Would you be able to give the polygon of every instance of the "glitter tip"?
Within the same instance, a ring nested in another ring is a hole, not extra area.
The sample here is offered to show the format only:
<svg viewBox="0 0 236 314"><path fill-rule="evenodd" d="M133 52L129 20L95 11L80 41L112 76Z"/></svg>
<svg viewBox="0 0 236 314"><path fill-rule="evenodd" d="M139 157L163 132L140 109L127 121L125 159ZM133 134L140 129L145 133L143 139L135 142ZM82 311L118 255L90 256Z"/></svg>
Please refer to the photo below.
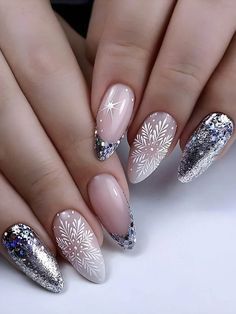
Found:
<svg viewBox="0 0 236 314"><path fill-rule="evenodd" d="M180 169L178 171L178 180L182 183L186 183L190 182L195 179L194 175L191 175L191 173L181 174Z"/></svg>
<svg viewBox="0 0 236 314"><path fill-rule="evenodd" d="M217 156L221 153L230 139L233 133L234 126L233 122L227 115L220 113L212 113L205 118L190 138L184 150L182 159L179 166L178 173L178 180L183 183L186 183L191 181L199 176L207 170L215 160Z"/></svg>
<svg viewBox="0 0 236 314"><path fill-rule="evenodd" d="M56 260L52 254L47 247L43 244L39 238L30 227L24 224L16 224L8 229L3 235L2 240L3 245L6 249L10 258L21 271L34 281L40 285L44 288L52 292L57 293L61 292L64 285L61 273L58 265Z"/></svg>
<svg viewBox="0 0 236 314"><path fill-rule="evenodd" d="M102 140L99 136L97 132L97 130L95 130L95 147L94 147L96 154L97 158L101 161L103 161L111 157L112 155L116 150L120 143L120 140L114 143L109 143L105 141Z"/></svg>
<svg viewBox="0 0 236 314"><path fill-rule="evenodd" d="M135 225L132 213L130 213L131 222L127 233L125 236L121 236L116 234L110 233L110 235L115 242L121 247L127 250L130 250L134 248L136 241L136 232Z"/></svg>

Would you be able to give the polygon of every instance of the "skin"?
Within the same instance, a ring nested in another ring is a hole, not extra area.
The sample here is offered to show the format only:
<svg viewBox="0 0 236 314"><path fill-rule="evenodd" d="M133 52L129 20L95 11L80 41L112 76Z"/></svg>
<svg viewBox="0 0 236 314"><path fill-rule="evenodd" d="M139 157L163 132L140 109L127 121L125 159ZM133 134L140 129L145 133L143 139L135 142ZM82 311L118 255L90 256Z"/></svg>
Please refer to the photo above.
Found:
<svg viewBox="0 0 236 314"><path fill-rule="evenodd" d="M2 175L0 179L0 229L1 233L10 225L23 220L32 226L51 248L55 250L54 244L50 238L53 218L59 210L69 208L78 210L88 221L98 238L100 245L102 241L102 231L100 225L90 209L87 192L87 185L91 178L100 173L109 173L115 177L128 197L127 182L116 154L103 163L96 160L93 151L93 141L94 121L89 109L88 85L91 81L91 67L86 59L83 40L65 23L59 17L59 22L48 1L18 0L6 1L0 0L0 84L1 88L0 101L0 168ZM96 0L86 43L88 60L95 65L92 86L92 109L95 117L101 99L107 87L116 82L127 84L135 91L136 103L128 134L131 143L144 118L153 111L164 111L170 113L176 120L179 125L172 149L180 138L182 148L192 132L203 118L212 111L225 112L236 122L235 94L236 48L234 35L236 27L236 4L234 0L222 1L166 0L150 1L148 6L146 0L117 1L113 0Z"/></svg>
<svg viewBox="0 0 236 314"><path fill-rule="evenodd" d="M38 2L27 0L22 1L0 1L0 27L4 28L1 32L0 76L1 92L0 98L1 122L1 130L0 169L3 176L0 182L4 188L0 190L0 197L5 200L9 194L9 205L5 207L2 201L0 207L0 230L1 234L8 226L20 222L26 222L36 230L49 247L55 250L52 233L52 224L56 213L65 209L75 209L83 215L95 233L101 245L103 240L103 233L99 222L90 209L87 193L88 182L95 176L101 173L113 174L128 197L128 190L126 180L117 155L107 162L101 163L94 157L93 146L93 138L94 122L89 107L88 88L82 72L64 32L55 14L52 10L49 1L44 0ZM77 48L76 56L83 60L83 41L76 35L75 43L80 43ZM88 78L89 69L85 61L81 61L82 69L86 69ZM75 34L70 30L70 35L73 39ZM0 251L4 252L4 248L0 245Z"/></svg>
<svg viewBox="0 0 236 314"><path fill-rule="evenodd" d="M94 7L87 39L87 49L88 57L94 65L94 69L92 89L92 109L95 116L97 112L101 98L108 86L118 82L126 84L132 88L135 94L136 100L134 111L128 129L128 139L131 144L140 126L147 116L154 112L168 112L176 121L178 127L170 152L180 139L182 149L191 133L200 122L202 118L212 112L217 111L228 113L232 120L236 119L236 106L228 105L226 98L217 104L212 101L216 97L214 93L227 95L235 83L235 76L231 82L227 79L229 71L234 76L231 69L235 62L233 53L228 51L235 50L233 37L236 29L236 2L232 0L222 1L204 1L184 0L174 1L170 0L148 1L142 0L118 1L96 0ZM219 84L217 91L209 86L214 86L216 80L222 82L228 81L228 83ZM97 28L96 25L102 20L103 27ZM232 54L231 58L224 56L226 52ZM224 68L224 75L220 75L220 73Z"/></svg>

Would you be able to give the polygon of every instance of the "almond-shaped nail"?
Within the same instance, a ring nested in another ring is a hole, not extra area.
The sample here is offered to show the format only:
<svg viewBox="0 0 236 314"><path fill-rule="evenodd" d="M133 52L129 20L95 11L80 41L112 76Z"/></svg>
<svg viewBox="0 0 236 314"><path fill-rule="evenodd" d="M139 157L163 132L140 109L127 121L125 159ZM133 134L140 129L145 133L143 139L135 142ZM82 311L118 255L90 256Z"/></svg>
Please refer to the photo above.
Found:
<svg viewBox="0 0 236 314"><path fill-rule="evenodd" d="M133 215L130 208L125 196L120 186L117 181L112 175L106 174L101 174L94 177L90 182L88 188L88 192L91 204L96 214L104 227L109 233L114 240L122 247L126 249L131 249L134 247L136 240L136 236Z"/></svg>
<svg viewBox="0 0 236 314"><path fill-rule="evenodd" d="M134 94L131 88L125 85L121 84L116 84L110 87L109 87L102 100L97 114L96 123L97 124L95 134L95 148L98 160L105 160L111 156L114 152L118 146L122 137L126 131L132 114L134 103Z"/></svg>
<svg viewBox="0 0 236 314"><path fill-rule="evenodd" d="M3 234L2 241L3 246L5 247L10 258L18 268L34 281L46 289L52 292L59 293L63 288L63 280L56 260L52 254L35 233L29 226L20 223L12 226Z"/></svg>
<svg viewBox="0 0 236 314"><path fill-rule="evenodd" d="M222 151L230 139L233 133L234 127L233 121L226 115L221 113L212 113L205 118L201 123L197 129L190 138L184 150L182 159L179 166L178 174L178 178L182 183L186 183L191 181L199 176L207 170L215 160L216 158Z"/></svg>
<svg viewBox="0 0 236 314"><path fill-rule="evenodd" d="M138 183L144 180L154 172L167 154L175 135L177 126L175 120L167 113L161 112L157 112L152 114L144 121L135 138L131 146L129 157L128 166L128 175L130 182L134 183Z"/></svg>
<svg viewBox="0 0 236 314"><path fill-rule="evenodd" d="M105 266L103 257L96 237L94 233L89 225L83 216L78 212L74 210L65 210L65 211L58 213L55 218L53 227L56 240L58 246L62 254L82 276L95 283L102 283L105 279Z"/></svg>

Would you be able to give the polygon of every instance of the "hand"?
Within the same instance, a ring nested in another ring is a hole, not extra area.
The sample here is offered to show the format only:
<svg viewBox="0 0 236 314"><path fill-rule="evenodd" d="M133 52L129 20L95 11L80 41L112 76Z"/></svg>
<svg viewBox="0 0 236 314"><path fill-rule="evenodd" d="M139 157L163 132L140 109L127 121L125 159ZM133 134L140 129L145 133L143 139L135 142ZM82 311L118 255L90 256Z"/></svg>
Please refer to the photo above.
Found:
<svg viewBox="0 0 236 314"><path fill-rule="evenodd" d="M128 167L128 175L131 182L136 183L146 179L159 165L166 155L172 151L179 139L184 153L179 169L179 181L187 182L203 173L222 152L232 144L235 139L233 125L236 120L236 95L235 91L236 75L236 2L232 0L223 1L167 0L150 1L142 0L116 1L96 0L94 7L87 39L88 53L91 62L95 63L92 90L92 110L97 119L97 131L100 139L108 143L117 143L128 126L128 139L131 146Z"/></svg>
<svg viewBox="0 0 236 314"><path fill-rule="evenodd" d="M127 183L117 156L102 164L95 158L92 145L94 124L89 107L88 91L83 76L66 37L48 1L44 0L40 1L23 0L19 1L0 1L0 113L0 199L0 232L3 236L0 248L0 252L7 258L12 261L27 275L45 288L54 292L62 291L63 282L58 266L52 252L56 252L55 241L62 255L86 278L95 282L102 282L106 276L103 258L100 248L103 238L102 230L99 222L90 209L93 209L99 220L117 243L126 248L132 248L135 239L133 223L127 203L128 195Z"/></svg>

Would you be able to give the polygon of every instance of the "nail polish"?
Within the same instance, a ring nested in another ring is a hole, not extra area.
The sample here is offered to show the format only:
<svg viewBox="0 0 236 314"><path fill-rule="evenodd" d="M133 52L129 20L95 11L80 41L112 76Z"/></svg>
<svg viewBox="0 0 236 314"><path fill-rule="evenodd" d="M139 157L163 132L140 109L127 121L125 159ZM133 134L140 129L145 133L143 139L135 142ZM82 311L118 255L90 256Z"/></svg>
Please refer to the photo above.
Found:
<svg viewBox="0 0 236 314"><path fill-rule="evenodd" d="M177 127L175 120L167 113L161 112L156 112L147 117L142 125L137 134L132 144L129 156L128 167L128 177L131 183L138 183L144 180L154 172L167 154L175 135Z"/></svg>
<svg viewBox="0 0 236 314"><path fill-rule="evenodd" d="M186 183L191 181L199 176L207 170L215 160L215 158L219 155L226 145L231 137L233 133L234 127L233 121L226 115L221 113L212 113L205 118L201 123L197 129L190 138L184 150L182 159L179 166L178 173L178 178L182 183Z"/></svg>
<svg viewBox="0 0 236 314"><path fill-rule="evenodd" d="M94 177L90 182L88 188L88 192L91 203L94 211L100 220L104 227L115 241L119 245L123 248L127 249L131 249L134 247L136 240L136 235L134 223L133 215L125 196L120 186L117 181L112 175L106 174L101 174Z"/></svg>
<svg viewBox="0 0 236 314"><path fill-rule="evenodd" d="M24 224L20 223L12 226L3 234L2 241L3 246L5 247L9 256L18 268L30 278L37 283L46 289L52 292L59 293L63 288L63 280L56 260L47 247L43 244L39 238L32 229L28 226Z"/></svg>
<svg viewBox="0 0 236 314"><path fill-rule="evenodd" d="M127 86L122 84L115 84L108 89L103 98L98 111L96 121L97 126L95 133L95 149L98 160L106 160L112 155L119 145L121 139L126 131L133 111L134 101L134 94L132 90Z"/></svg>
<svg viewBox="0 0 236 314"><path fill-rule="evenodd" d="M102 283L105 279L105 266L103 257L96 237L91 228L88 224L84 217L75 210L66 210L57 214L54 220L53 229L57 244L62 254L72 265L80 274L90 281L97 283Z"/></svg>

